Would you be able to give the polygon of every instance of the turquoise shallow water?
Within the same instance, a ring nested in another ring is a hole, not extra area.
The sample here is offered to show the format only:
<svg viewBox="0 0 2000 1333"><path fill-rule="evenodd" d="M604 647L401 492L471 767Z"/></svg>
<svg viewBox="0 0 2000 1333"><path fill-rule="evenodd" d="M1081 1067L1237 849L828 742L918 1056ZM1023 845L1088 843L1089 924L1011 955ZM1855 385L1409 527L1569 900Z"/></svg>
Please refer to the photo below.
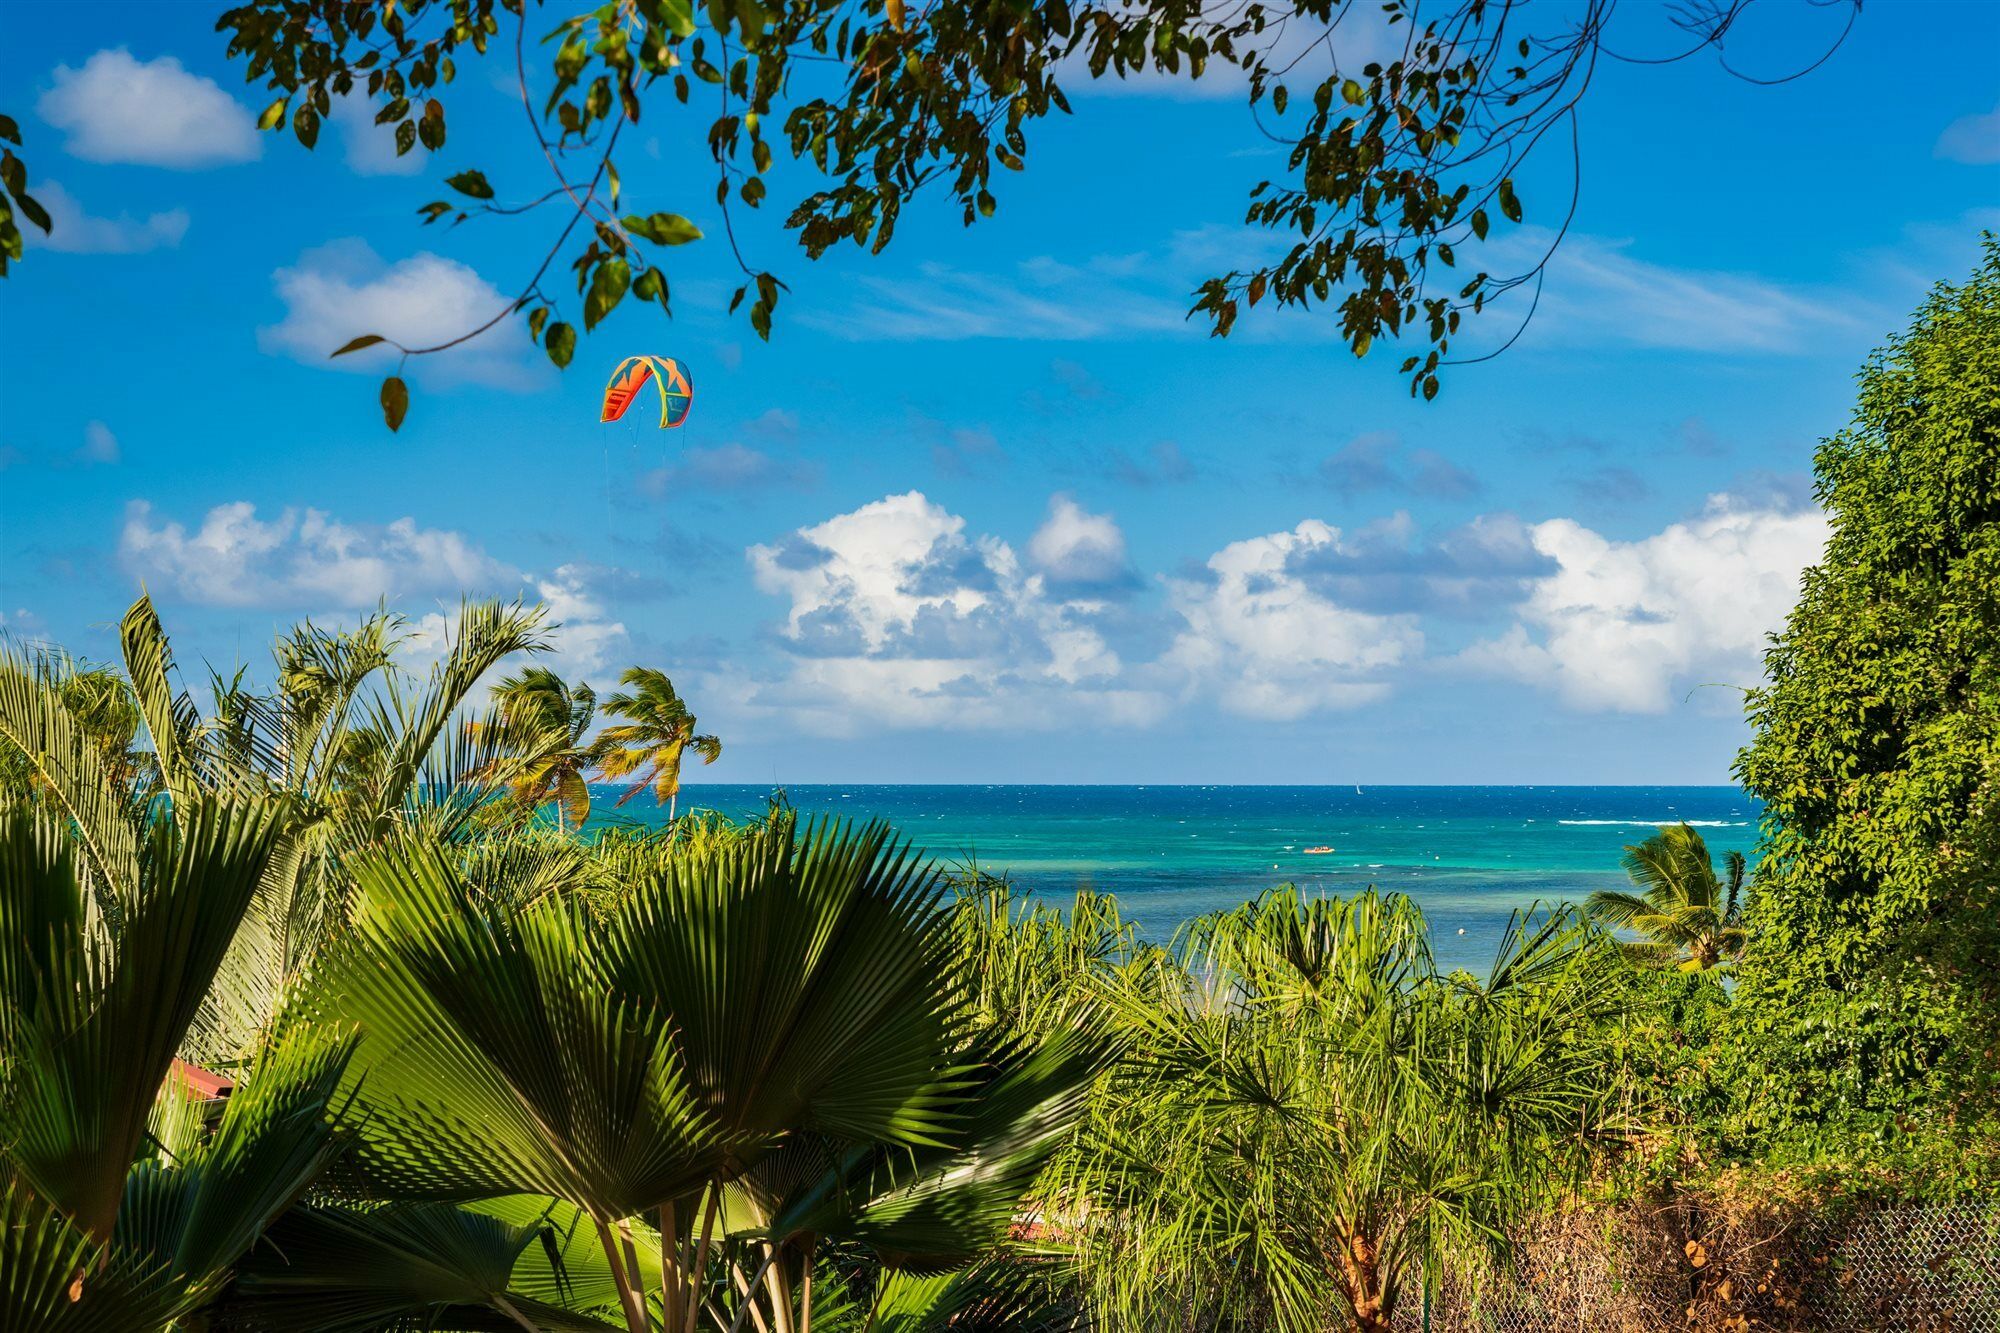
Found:
<svg viewBox="0 0 2000 1333"><path fill-rule="evenodd" d="M1539 901L1580 901L1594 889L1621 885L1620 851L1661 823L1684 819L1700 828L1715 853L1752 849L1758 805L1730 787L1310 787L814 785L787 789L802 813L886 818L941 861L977 863L1049 897L1064 898L1082 884L1114 893L1146 934L1163 939L1182 921L1288 880L1308 890L1342 894L1372 884L1412 895L1432 920L1437 952L1446 965L1483 967L1511 910ZM768 788L690 783L682 790L682 808L713 808L736 816L763 810ZM643 794L617 813L623 818L654 822L664 814ZM1303 849L1323 844L1334 852L1308 856Z"/></svg>

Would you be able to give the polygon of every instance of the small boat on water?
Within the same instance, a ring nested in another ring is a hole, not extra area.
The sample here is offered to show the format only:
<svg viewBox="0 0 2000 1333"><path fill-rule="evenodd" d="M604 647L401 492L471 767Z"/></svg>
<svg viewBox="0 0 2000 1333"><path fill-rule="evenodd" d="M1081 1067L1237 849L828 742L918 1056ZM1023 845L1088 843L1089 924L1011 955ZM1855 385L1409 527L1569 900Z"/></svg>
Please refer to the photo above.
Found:
<svg viewBox="0 0 2000 1333"><path fill-rule="evenodd" d="M1303 849L1305 855L1314 855L1331 854L1336 850L1332 846L1321 845Z"/></svg>

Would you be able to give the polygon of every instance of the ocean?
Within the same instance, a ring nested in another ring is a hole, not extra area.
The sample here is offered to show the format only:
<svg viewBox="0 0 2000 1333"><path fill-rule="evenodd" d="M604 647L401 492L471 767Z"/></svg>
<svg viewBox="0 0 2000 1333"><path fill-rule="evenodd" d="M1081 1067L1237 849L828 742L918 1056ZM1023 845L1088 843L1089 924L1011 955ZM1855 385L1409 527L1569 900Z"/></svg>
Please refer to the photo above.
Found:
<svg viewBox="0 0 2000 1333"><path fill-rule="evenodd" d="M1408 894L1424 908L1433 926L1435 952L1444 965L1484 969L1511 911L1536 903L1581 902L1592 890L1625 884L1618 860L1624 845L1644 839L1660 824L1684 820L1702 831L1718 861L1726 850L1753 850L1759 805L1732 787L863 785L790 786L786 792L801 813L887 819L942 863L978 865L1058 902L1083 885L1116 894L1126 914L1149 937L1165 940L1182 921L1288 881L1312 893L1350 893L1371 885ZM682 788L681 807L744 815L764 810L768 787L689 783ZM650 823L665 815L642 793L617 815ZM611 816L612 792L601 790L596 824Z"/></svg>

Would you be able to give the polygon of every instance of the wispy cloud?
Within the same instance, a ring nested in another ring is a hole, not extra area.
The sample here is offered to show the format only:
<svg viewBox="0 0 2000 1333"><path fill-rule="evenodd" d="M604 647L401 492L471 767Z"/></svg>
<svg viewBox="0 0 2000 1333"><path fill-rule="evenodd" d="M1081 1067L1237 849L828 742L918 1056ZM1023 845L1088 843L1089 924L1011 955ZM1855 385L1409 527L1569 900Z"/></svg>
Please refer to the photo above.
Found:
<svg viewBox="0 0 2000 1333"><path fill-rule="evenodd" d="M408 516L380 526L347 523L316 509L287 509L263 520L247 500L215 505L192 530L177 520L156 522L151 504L141 499L128 505L119 542L120 562L135 576L193 602L216 606L298 608L359 608L410 597L454 596L463 591L519 583L522 574L488 555L477 543L458 531L422 527Z"/></svg>
<svg viewBox="0 0 2000 1333"><path fill-rule="evenodd" d="M48 211L53 229L45 236L36 228L25 232L30 245L61 252L92 254L131 254L178 246L186 233L190 220L187 211L178 208L157 212L140 219L122 211L116 218L93 216L59 182L45 181L35 186L35 195Z"/></svg>
<svg viewBox="0 0 2000 1333"><path fill-rule="evenodd" d="M1996 106L1992 111L1965 115L1949 124L1940 135L1934 150L1936 157L1972 165L1988 165L2000 163L2000 106Z"/></svg>
<svg viewBox="0 0 2000 1333"><path fill-rule="evenodd" d="M1574 233L1564 238L1550 265L1526 339L1538 345L1622 346L1713 353L1798 353L1828 333L1850 330L1859 325L1851 306L1751 274L1670 266L1637 256L1635 241ZM1547 250L1554 237L1544 229L1530 226L1517 231L1480 260L1498 274L1513 264L1525 268ZM1504 337L1527 311L1528 289L1523 287L1490 306L1475 329Z"/></svg>

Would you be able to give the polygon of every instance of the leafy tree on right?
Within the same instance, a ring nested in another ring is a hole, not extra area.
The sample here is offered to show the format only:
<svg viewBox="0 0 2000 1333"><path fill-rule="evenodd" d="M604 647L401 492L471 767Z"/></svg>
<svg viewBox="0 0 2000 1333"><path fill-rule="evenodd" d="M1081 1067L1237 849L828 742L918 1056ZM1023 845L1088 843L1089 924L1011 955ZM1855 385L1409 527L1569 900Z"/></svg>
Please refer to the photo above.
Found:
<svg viewBox="0 0 2000 1333"><path fill-rule="evenodd" d="M1741 782L1765 804L1766 840L1753 891L1751 942L1739 970L1734 1088L1745 1146L1822 1157L1851 1153L1977 1164L1964 1148L1996 1137L1995 1090L2000 1081L2000 924L1994 884L2000 829L1993 788L2000 761L2000 238L1987 236L1980 265L1965 283L1935 287L1904 334L1893 339L1863 366L1853 424L1821 445L1816 458L1819 497L1832 519L1824 561L1805 575L1800 601L1766 656L1768 681L1748 702L1755 735L1736 765Z"/></svg>

